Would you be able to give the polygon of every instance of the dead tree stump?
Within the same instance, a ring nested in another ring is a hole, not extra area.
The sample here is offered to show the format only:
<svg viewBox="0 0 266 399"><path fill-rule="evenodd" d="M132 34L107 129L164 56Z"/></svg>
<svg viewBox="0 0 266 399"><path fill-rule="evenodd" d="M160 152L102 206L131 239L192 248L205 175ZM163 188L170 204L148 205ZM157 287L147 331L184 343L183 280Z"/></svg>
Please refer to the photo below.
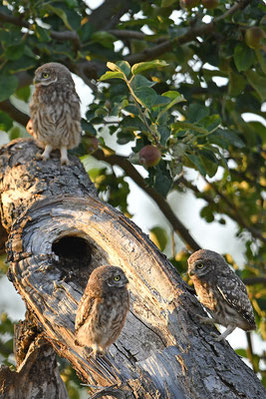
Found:
<svg viewBox="0 0 266 399"><path fill-rule="evenodd" d="M32 140L19 139L0 149L0 162L1 222L3 228L10 236L6 247L10 264L8 275L25 302L31 319L42 339L46 339L58 354L68 359L82 380L86 382L93 398L110 397L120 398L223 399L263 399L265 392L259 380L234 352L227 342L216 343L210 333L214 329L198 323L197 314L204 314L201 306L171 264L140 229L122 214L97 198L94 188L78 159L70 156L71 166L61 166L58 155L54 154L52 159L45 162L35 159L37 148ZM111 346L109 354L102 358L93 359L88 356L88 349L75 346L74 327L76 309L92 269L105 264L121 266L129 280L131 307L125 326L117 342ZM2 384L0 371L0 393L6 395L8 376ZM40 398L54 399L65 396L46 396ZM22 399L34 398L36 396L26 396ZM16 378L10 383L16 386Z"/></svg>

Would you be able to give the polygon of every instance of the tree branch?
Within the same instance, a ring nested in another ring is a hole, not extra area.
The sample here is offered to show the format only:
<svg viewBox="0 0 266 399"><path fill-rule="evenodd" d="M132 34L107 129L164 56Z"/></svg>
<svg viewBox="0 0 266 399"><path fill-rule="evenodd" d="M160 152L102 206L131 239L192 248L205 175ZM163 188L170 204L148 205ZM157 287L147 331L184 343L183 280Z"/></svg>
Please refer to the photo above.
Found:
<svg viewBox="0 0 266 399"><path fill-rule="evenodd" d="M203 24L197 27L193 27L186 33L180 36L170 40L168 40L152 48L146 49L143 52L129 55L124 59L131 64L133 64L160 57L163 54L171 50L175 46L181 45L190 42L198 36L209 33L215 30L216 23L234 13L238 10L242 9L248 5L251 0L241 0L235 4L228 10L222 15L218 17L211 22L207 24L203 23Z"/></svg>
<svg viewBox="0 0 266 399"><path fill-rule="evenodd" d="M152 198L166 218L175 231L181 238L186 244L189 249L194 251L200 249L199 245L190 234L187 228L183 224L177 217L163 196L156 191L152 187L148 186L144 179L126 158L115 154L109 155L105 155L102 150L98 150L92 154L96 159L104 161L112 165L117 165L122 168L129 177L145 192Z"/></svg>
<svg viewBox="0 0 266 399"><path fill-rule="evenodd" d="M235 221L241 226L251 233L252 236L262 241L262 242L266 242L266 238L256 229L252 226L247 223L246 222L233 203L222 193L218 189L216 185L205 180L207 184L211 186L214 191L225 203L229 207L226 209L220 210L221 213L228 215L231 219ZM178 180L181 182L188 188L193 191L197 195L198 195L208 203L213 205L213 199L205 193L200 191L197 187L183 177Z"/></svg>
<svg viewBox="0 0 266 399"><path fill-rule="evenodd" d="M108 32L109 33L113 35L118 37L120 39L129 39L146 40L147 38L149 36L139 31L129 30L110 29Z"/></svg>
<svg viewBox="0 0 266 399"><path fill-rule="evenodd" d="M52 38L56 40L63 41L68 40L72 41L76 49L80 48L80 40L78 35L76 31L62 31L58 32L53 30L47 30L47 34L49 31L51 38ZM17 17L0 12L0 22L12 24L22 28L23 27L31 30L32 29L32 25L27 21L19 17Z"/></svg>
<svg viewBox="0 0 266 399"><path fill-rule="evenodd" d="M243 279L244 284L247 285L265 284L266 284L266 276L261 276L259 277L248 277Z"/></svg>
<svg viewBox="0 0 266 399"><path fill-rule="evenodd" d="M24 126L26 126L27 123L29 119L29 116L26 114L17 109L9 100L4 100L6 101L0 102L0 109L5 112L14 120Z"/></svg>

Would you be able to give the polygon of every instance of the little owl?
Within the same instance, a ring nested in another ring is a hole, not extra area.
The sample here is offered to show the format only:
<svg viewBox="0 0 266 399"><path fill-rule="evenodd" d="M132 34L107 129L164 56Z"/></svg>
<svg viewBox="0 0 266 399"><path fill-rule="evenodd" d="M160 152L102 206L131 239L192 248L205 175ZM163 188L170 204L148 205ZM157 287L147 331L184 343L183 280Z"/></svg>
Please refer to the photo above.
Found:
<svg viewBox="0 0 266 399"><path fill-rule="evenodd" d="M193 282L199 300L204 306L213 318L203 317L200 318L202 322L210 324L218 323L228 328L215 340L220 341L225 338L237 327L247 331L256 329L256 326L252 306L248 297L247 291L245 286L241 280L220 255L214 251L201 249L193 253L188 259L188 273Z"/></svg>
<svg viewBox="0 0 266 399"><path fill-rule="evenodd" d="M75 343L80 346L91 347L94 358L98 354L104 354L110 345L116 341L124 325L129 307L129 296L127 286L128 281L124 273L121 268L114 266L101 266L92 271L86 287L86 288L78 306L75 322L75 331L76 339Z"/></svg>
<svg viewBox="0 0 266 399"><path fill-rule="evenodd" d="M36 88L30 104L30 111L31 119L27 126L28 132L33 135L38 145L45 150L40 157L45 160L49 159L50 153L53 150L59 149L61 154L61 164L68 164L67 149L71 149L79 145L81 132L80 118L80 99L75 89L75 85L70 72L64 65L52 62L43 65L36 70L34 82Z"/></svg>

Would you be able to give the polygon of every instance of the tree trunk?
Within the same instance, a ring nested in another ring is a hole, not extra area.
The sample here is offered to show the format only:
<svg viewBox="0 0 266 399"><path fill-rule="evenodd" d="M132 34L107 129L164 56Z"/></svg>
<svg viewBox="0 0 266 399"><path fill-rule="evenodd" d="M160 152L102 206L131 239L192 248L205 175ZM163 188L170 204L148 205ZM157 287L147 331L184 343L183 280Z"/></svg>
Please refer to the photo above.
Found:
<svg viewBox="0 0 266 399"><path fill-rule="evenodd" d="M23 299L38 330L51 344L59 355L68 359L95 398L107 397L123 398L220 399L263 399L265 392L260 382L249 367L245 365L226 342L216 342L210 333L216 329L199 324L197 314L205 315L203 309L172 265L139 228L121 213L98 199L86 173L78 159L70 156L71 166L60 166L58 155L54 154L53 159L45 162L34 159L38 149L32 141L19 139L0 149L0 167L3 172L0 182L2 227L9 233L7 249L10 266L8 275ZM128 277L131 300L131 305L125 326L117 342L110 347L109 355L95 359L88 357L88 349L75 346L74 327L76 309L92 269L105 264L121 266Z"/></svg>
<svg viewBox="0 0 266 399"><path fill-rule="evenodd" d="M51 346L41 335L36 332L36 329L28 320L20 323L15 329L15 355L17 363L17 371L12 371L6 366L0 367L0 394L1 399L35 399L42 398L49 399L53 398L64 399L69 399L65 386L60 376L57 364L56 354Z"/></svg>

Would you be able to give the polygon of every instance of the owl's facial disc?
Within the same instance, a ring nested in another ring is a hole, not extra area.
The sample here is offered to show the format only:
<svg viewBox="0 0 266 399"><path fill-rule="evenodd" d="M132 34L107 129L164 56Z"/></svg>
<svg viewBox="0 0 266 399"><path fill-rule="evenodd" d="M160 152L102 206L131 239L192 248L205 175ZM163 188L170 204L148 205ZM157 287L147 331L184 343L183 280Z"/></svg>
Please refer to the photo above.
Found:
<svg viewBox="0 0 266 399"><path fill-rule="evenodd" d="M56 74L54 73L52 73L48 70L39 71L37 70L35 74L34 83L37 86L47 86L57 82L58 79Z"/></svg>
<svg viewBox="0 0 266 399"><path fill-rule="evenodd" d="M121 288L125 286L128 282L128 280L124 274L120 273L115 273L115 274L111 276L112 277L108 279L107 284L110 287L114 287Z"/></svg>
<svg viewBox="0 0 266 399"><path fill-rule="evenodd" d="M210 269L207 264L204 261L200 260L196 260L198 261L194 262L192 266L188 272L189 275L192 276L196 275L196 276L200 277L204 276L209 273Z"/></svg>

